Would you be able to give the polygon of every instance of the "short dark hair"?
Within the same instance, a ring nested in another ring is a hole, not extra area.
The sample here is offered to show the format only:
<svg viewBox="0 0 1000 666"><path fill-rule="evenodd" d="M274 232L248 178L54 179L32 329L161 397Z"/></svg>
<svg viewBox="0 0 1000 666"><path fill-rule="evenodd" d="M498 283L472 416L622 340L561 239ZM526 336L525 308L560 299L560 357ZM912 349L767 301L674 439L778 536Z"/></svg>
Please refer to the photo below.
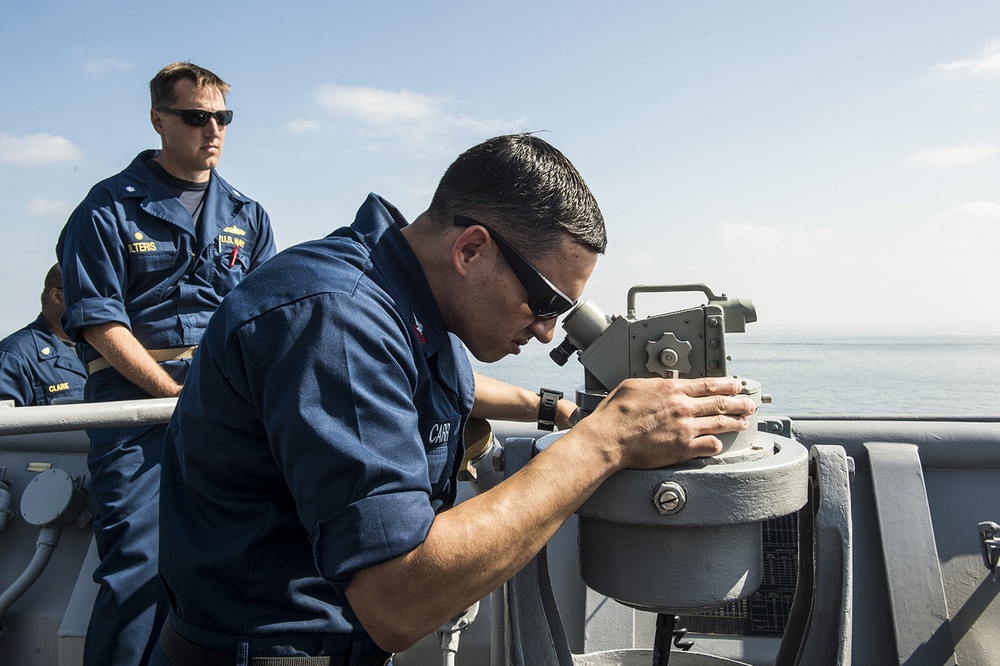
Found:
<svg viewBox="0 0 1000 666"><path fill-rule="evenodd" d="M462 153L446 170L433 197L429 211L431 217L443 225L450 225L454 215L462 215L488 223L529 256L542 257L557 247L552 241L559 234L564 233L598 253L605 252L607 241L603 217L596 200L577 170L561 152L537 136L523 133L494 137Z"/></svg>
<svg viewBox="0 0 1000 666"><path fill-rule="evenodd" d="M214 88L225 98L230 89L230 85L212 72L189 62L176 62L166 66L155 75L149 84L152 107L168 107L176 101L176 95L175 86L178 81L185 79L192 81L198 89L207 88Z"/></svg>
<svg viewBox="0 0 1000 666"><path fill-rule="evenodd" d="M63 290L62 280L63 276L60 264L56 263L50 268L45 277L43 291L41 295L41 303L43 307L49 303L48 293L53 288Z"/></svg>

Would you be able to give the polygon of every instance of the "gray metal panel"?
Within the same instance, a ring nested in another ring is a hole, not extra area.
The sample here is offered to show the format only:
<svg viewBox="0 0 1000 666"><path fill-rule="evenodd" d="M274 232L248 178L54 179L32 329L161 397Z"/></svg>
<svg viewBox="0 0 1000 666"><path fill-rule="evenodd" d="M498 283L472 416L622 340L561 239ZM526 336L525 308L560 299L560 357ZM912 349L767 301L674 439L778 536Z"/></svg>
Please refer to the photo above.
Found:
<svg viewBox="0 0 1000 666"><path fill-rule="evenodd" d="M14 602L1 623L7 631L6 637L0 640L0 665L53 666L76 663L64 661L56 638L71 591L76 581L92 537L91 531L70 525L63 528L58 545L52 552L51 558L35 583ZM87 476L85 455L54 452L41 446L30 452L21 451L17 446L8 447L12 442L29 436L0 437L0 466L5 468L15 508L19 507L23 491L39 473L33 469L60 468L75 476ZM0 590L6 589L22 572L32 558L40 529L24 521L19 512L0 538ZM76 437L86 441L84 433L75 433Z"/></svg>
<svg viewBox="0 0 1000 666"><path fill-rule="evenodd" d="M554 599L548 571L547 551L544 547L533 559L505 584L505 663L514 666L571 666L572 658L567 637ZM508 477L528 464L534 453L535 440L528 438L511 438L506 441L504 452L504 473Z"/></svg>
<svg viewBox="0 0 1000 666"><path fill-rule="evenodd" d="M951 665L956 663L948 610L918 448L912 444L869 442L864 445L868 452L887 578L898 657L901 664Z"/></svg>
<svg viewBox="0 0 1000 666"><path fill-rule="evenodd" d="M776 424L806 447L824 443L842 446L856 461L856 472L852 487L852 513L854 536L854 663L865 666L898 663L895 651L886 569L882 550L872 478L865 443L875 441L918 445L951 622L951 632L959 664L998 664L996 636L1000 636L1000 585L992 582L982 562L981 547L976 528L979 521L1000 518L1000 426L1000 417L801 416L791 419L769 420L768 425Z"/></svg>
<svg viewBox="0 0 1000 666"><path fill-rule="evenodd" d="M1000 661L996 638L1000 635L1000 583L994 581L982 560L977 525L983 519L994 520L1000 518L1000 470L994 468L978 470L924 470L924 476L951 622L951 634L955 643L956 657L960 664L994 664Z"/></svg>
<svg viewBox="0 0 1000 666"><path fill-rule="evenodd" d="M851 518L850 461L841 447L818 445L810 449L811 468L810 503L799 512L799 561L797 590L782 642L775 664L803 666L850 665L852 661L853 537Z"/></svg>
<svg viewBox="0 0 1000 666"><path fill-rule="evenodd" d="M807 448L814 444L827 444L840 446L861 465L867 461L865 444L869 442L883 442L913 444L919 447L921 461L925 469L967 469L1000 468L1000 418L985 419L923 420L919 417L903 418L859 417L834 420L824 417L796 417L791 423L791 436Z"/></svg>
<svg viewBox="0 0 1000 666"><path fill-rule="evenodd" d="M77 666L82 663L83 648L93 606L99 587L93 579L93 573L100 561L95 540L91 539L90 545L78 576L57 634L59 666Z"/></svg>

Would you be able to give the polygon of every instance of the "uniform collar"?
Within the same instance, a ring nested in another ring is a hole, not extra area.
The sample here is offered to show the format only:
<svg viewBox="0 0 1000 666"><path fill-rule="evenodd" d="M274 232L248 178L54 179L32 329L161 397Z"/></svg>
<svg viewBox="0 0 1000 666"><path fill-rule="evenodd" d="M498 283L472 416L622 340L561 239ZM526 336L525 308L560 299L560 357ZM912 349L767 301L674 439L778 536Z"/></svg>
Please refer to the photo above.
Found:
<svg viewBox="0 0 1000 666"><path fill-rule="evenodd" d="M39 362L55 362L62 367L59 362L63 355L72 352L70 346L58 338L40 314L30 326L32 335L31 335L36 357Z"/></svg>
<svg viewBox="0 0 1000 666"><path fill-rule="evenodd" d="M423 269L401 231L408 223L402 214L396 207L377 195L370 193L357 215L352 227L370 251L374 261L374 267L382 275L397 297L409 305L409 322L428 357L442 347L451 343Z"/></svg>
<svg viewBox="0 0 1000 666"><path fill-rule="evenodd" d="M142 208L152 215L192 232L193 228L186 210L168 189L159 182L146 165L146 160L155 159L162 152L156 148L140 152L120 175L117 195L119 200L140 199ZM213 239L226 223L237 215L243 207L253 201L234 188L212 168L209 185L206 194L206 207L217 197L229 198L231 211L221 216L222 225L218 229L206 230ZM215 221L216 216L210 216Z"/></svg>
<svg viewBox="0 0 1000 666"><path fill-rule="evenodd" d="M122 198L143 198L149 196L157 181L145 163L149 160L154 159L160 155L162 151L158 149L151 149L140 152L122 173L118 185L118 196ZM221 186L233 200L248 204L251 200L234 188L219 175L214 167L211 171L211 178L214 184Z"/></svg>

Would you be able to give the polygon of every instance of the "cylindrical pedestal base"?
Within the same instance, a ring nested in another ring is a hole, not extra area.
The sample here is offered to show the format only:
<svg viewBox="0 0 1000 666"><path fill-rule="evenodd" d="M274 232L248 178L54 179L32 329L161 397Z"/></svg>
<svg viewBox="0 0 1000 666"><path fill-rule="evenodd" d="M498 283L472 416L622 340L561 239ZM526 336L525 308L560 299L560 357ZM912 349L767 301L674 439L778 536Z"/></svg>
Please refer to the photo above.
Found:
<svg viewBox="0 0 1000 666"><path fill-rule="evenodd" d="M676 613L715 608L750 595L760 586L762 574L762 536L760 523L698 527L670 527L628 525L579 516L579 531L582 578L589 587L626 605L646 611Z"/></svg>

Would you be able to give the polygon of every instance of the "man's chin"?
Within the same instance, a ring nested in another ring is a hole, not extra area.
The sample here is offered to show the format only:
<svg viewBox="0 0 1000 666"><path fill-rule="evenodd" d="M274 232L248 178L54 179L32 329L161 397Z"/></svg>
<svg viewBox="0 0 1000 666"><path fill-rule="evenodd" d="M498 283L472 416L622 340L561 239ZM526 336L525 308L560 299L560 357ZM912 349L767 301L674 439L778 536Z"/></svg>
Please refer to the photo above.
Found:
<svg viewBox="0 0 1000 666"><path fill-rule="evenodd" d="M515 355L519 353L520 349L518 348L515 350L499 350L495 349L483 350L477 350L469 349L470 353L479 361L483 363L494 363L510 355Z"/></svg>

